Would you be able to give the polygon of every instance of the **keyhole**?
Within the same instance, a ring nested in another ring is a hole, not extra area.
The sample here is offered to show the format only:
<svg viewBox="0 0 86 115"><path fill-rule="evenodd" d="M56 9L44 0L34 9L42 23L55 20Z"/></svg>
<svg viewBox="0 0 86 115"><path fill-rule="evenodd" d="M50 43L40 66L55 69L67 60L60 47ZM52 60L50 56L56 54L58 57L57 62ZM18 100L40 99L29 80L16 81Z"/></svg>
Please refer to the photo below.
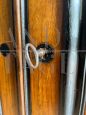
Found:
<svg viewBox="0 0 86 115"><path fill-rule="evenodd" d="M6 56L10 53L8 45L5 43L4 43L0 45L0 51L3 56Z"/></svg>
<svg viewBox="0 0 86 115"><path fill-rule="evenodd" d="M47 63L51 61L54 57L54 50L52 46L47 43L44 43L40 44L37 48L37 50L41 50L45 51L45 54L43 56L39 56L40 62L44 62Z"/></svg>

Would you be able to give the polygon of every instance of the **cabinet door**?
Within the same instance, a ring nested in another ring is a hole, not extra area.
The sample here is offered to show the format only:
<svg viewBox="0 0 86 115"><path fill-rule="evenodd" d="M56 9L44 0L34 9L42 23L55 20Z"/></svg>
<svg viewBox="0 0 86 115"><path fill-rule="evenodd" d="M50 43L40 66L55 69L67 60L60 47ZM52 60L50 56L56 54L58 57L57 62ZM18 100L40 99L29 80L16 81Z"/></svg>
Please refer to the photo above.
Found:
<svg viewBox="0 0 86 115"><path fill-rule="evenodd" d="M61 59L61 52L60 54L61 46L61 35L62 17L62 7L63 1L61 0L28 0L28 18L29 16L28 22L29 34L30 42L36 47L43 43L48 44L54 48L54 57L51 62L41 63L41 61L38 67L39 68L34 69L30 68L30 86L31 94L30 92L31 99L31 103L32 115L59 115L60 99L60 78L61 78L60 74L61 70L60 71Z"/></svg>
<svg viewBox="0 0 86 115"><path fill-rule="evenodd" d="M2 50L2 54L1 51L0 52L0 100L2 107L2 114L5 115L19 115L18 110L18 106L17 91L16 74L15 63L15 59L12 53L13 49L13 46L10 34L11 31L12 33L13 27L13 22L12 24L13 19L12 12L12 1L10 0L0 0L0 47ZM9 50L8 49L12 52L5 55L6 52L5 51L3 56L3 53L2 55L3 51ZM11 30L10 32L8 31Z"/></svg>

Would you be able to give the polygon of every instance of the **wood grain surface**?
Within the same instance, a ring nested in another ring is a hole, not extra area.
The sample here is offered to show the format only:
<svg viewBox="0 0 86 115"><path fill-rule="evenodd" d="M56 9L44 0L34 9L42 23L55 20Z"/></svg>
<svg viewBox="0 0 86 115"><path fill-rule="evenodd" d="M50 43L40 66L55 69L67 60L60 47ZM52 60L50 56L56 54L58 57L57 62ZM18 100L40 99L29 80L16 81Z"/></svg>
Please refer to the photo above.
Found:
<svg viewBox="0 0 86 115"><path fill-rule="evenodd" d="M13 55L12 54L8 54L5 58L0 52L0 98L2 106L2 109L3 115L19 115L18 112L18 106L17 91L16 75L15 67L16 69L15 64L15 59ZM11 26L13 25L12 22L13 17L12 16L12 1L10 0L0 0L0 46L3 43L7 43L11 51L12 49L13 51L13 45L10 37L9 30L10 29L12 30L13 27Z"/></svg>
<svg viewBox="0 0 86 115"><path fill-rule="evenodd" d="M32 115L59 115L60 97L60 71L61 73L60 66L61 62L60 61L61 56L60 52L61 48L61 44L60 40L61 36L62 16L63 1L61 0L28 0L28 15L29 19L28 20L29 36L30 42L36 47L40 44L44 42L46 42L52 46L54 48L55 52L54 59L49 63L40 63L38 68L36 69L30 69L30 73L31 89L31 109Z"/></svg>

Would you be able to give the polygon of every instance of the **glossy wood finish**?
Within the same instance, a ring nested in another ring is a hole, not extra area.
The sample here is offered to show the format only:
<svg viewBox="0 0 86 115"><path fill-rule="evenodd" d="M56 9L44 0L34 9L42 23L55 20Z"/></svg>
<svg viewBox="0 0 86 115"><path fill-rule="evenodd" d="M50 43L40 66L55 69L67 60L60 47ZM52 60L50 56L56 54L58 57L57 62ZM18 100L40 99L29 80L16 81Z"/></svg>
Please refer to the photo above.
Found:
<svg viewBox="0 0 86 115"><path fill-rule="evenodd" d="M8 56L4 57L0 52L0 98L2 105L2 109L3 115L19 115L18 110L18 105L17 92L18 94L17 89L17 85L16 81L15 60L14 56L12 54L8 54ZM10 48L10 50L13 50L12 44L9 32L9 28L10 29L12 30L13 27L11 26L13 25L12 20L13 19L12 14L12 4L11 0L0 0L0 44L5 43L7 43Z"/></svg>
<svg viewBox="0 0 86 115"><path fill-rule="evenodd" d="M54 47L55 51L55 55L53 60L49 63L40 63L39 67L36 69L31 69L30 73L31 89L31 99L32 115L59 115L60 97L60 71L61 73L60 66L60 60L61 56L59 50L61 49L60 44L61 43L59 39L60 39L61 35L62 17L62 7L63 1L61 0L28 0L28 9L29 15L28 13L29 19L29 23L28 23L30 38L30 42L36 46L36 47L40 44L44 42L47 42Z"/></svg>
<svg viewBox="0 0 86 115"><path fill-rule="evenodd" d="M23 55L22 44L22 32L21 17L21 9L20 5L21 7L20 3L21 5L21 0L14 0L14 11L15 25L15 30L16 42L16 46L17 60L17 65L18 79L18 84L19 98L19 103L20 115L25 115L25 101L24 96L25 98L24 93L24 80L23 65L23 59L22 61L23 56L22 53Z"/></svg>

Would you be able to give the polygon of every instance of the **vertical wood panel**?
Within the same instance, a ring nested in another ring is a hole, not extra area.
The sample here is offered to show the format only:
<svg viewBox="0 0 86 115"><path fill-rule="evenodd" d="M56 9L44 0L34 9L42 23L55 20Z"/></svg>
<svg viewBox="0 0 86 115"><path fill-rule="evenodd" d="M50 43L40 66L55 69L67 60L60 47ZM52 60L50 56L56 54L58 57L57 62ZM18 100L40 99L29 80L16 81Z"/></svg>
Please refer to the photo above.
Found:
<svg viewBox="0 0 86 115"><path fill-rule="evenodd" d="M31 99L32 115L59 115L59 111L60 95L60 71L61 73L60 66L60 54L59 50L61 50L60 46L59 39L61 36L62 17L62 0L28 0L28 9L29 15L28 13L29 19L29 23L28 23L30 38L30 42L36 46L37 47L40 43L47 42L54 47L54 48L56 52L53 60L49 63L40 63L39 67L36 69L30 71L31 91Z"/></svg>
<svg viewBox="0 0 86 115"><path fill-rule="evenodd" d="M9 55L5 57L0 53L0 100L1 98L2 107L3 115L19 115L18 112L18 106L17 91L16 77L15 64L15 59L13 55L11 54L9 54ZM6 42L10 48L11 51L13 49L12 46L11 40L9 32L9 29L13 30L12 29L12 17L13 19L12 14L12 6L11 2L13 1L10 0L0 0L0 46L1 44Z"/></svg>

